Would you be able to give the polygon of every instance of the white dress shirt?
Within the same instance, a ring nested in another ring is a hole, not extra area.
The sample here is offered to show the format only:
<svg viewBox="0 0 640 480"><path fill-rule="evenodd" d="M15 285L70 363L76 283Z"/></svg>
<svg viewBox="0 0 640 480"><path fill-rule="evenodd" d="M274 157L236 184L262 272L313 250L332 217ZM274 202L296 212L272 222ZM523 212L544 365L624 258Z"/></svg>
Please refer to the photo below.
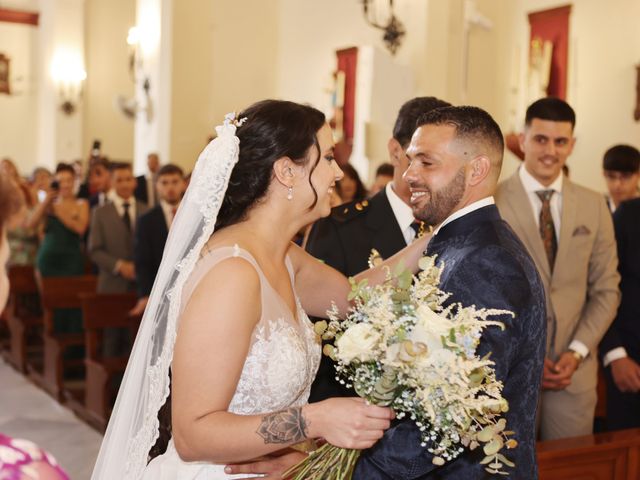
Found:
<svg viewBox="0 0 640 480"><path fill-rule="evenodd" d="M169 230L175 215L174 214L174 209L178 210L179 204L173 206L164 200L160 200L160 205L162 209L167 227L167 230Z"/></svg>
<svg viewBox="0 0 640 480"><path fill-rule="evenodd" d="M448 217L439 225L434 229L433 236L436 236L443 227L449 223L470 213L483 207L496 204L493 196L490 196L477 201L472 203L461 209L455 212Z"/></svg>
<svg viewBox="0 0 640 480"><path fill-rule="evenodd" d="M110 199L116 209L119 217L122 218L125 212L124 207L124 203L127 202L129 203L129 208L128 210L131 221L131 230L133 231L135 227L136 213L136 202L135 197L131 196L128 200L126 200L120 197L114 192L110 197Z"/></svg>
<svg viewBox="0 0 640 480"><path fill-rule="evenodd" d="M416 233L414 229L411 226L415 219L411 207L404 202L396 193L393 189L393 182L389 182L385 187L385 192L395 217L397 221L406 243L409 244L415 239Z"/></svg>
<svg viewBox="0 0 640 480"><path fill-rule="evenodd" d="M554 191L550 201L550 207L556 235L556 240L559 244L560 240L559 236L561 227L562 203L563 198L562 194L564 174L560 174L549 186L544 186L539 182L528 172L524 166L519 167L519 176L526 193L529 200L536 225L539 229L539 219L542 206L542 201L535 192L550 189ZM575 339L570 343L568 348L578 353L585 359L589 354L589 350L585 344Z"/></svg>

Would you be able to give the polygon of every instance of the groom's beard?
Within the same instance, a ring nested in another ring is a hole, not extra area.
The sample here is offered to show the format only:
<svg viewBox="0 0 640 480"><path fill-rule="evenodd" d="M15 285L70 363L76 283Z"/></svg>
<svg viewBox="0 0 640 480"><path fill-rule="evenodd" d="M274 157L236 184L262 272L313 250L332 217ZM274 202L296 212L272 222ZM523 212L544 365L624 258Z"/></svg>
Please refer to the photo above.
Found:
<svg viewBox="0 0 640 480"><path fill-rule="evenodd" d="M424 222L430 226L435 226L440 224L452 213L463 197L465 190L466 183L464 165L458 171L453 179L448 184L436 191L434 191L425 186L420 186L427 191L430 199L428 203L420 209L413 211L415 218Z"/></svg>

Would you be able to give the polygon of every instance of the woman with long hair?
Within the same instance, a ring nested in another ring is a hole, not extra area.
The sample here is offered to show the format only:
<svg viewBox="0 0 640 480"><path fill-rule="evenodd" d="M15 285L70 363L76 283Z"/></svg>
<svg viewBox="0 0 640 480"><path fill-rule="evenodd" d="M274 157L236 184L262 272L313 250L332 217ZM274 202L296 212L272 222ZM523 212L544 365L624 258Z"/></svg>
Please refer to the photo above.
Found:
<svg viewBox="0 0 640 480"><path fill-rule="evenodd" d="M309 439L320 438L341 447L366 448L374 444L391 422L391 410L366 404L360 398L335 398L307 405L308 394L320 359L320 344L307 315L325 316L333 301L341 313L348 309L349 281L338 272L316 260L289 240L302 226L330 213L330 195L342 174L333 157L332 134L323 114L311 107L283 101L267 100L250 106L235 119L228 118L198 160L190 184L171 229L165 251L92 479L216 479L238 478L226 474L223 465L277 453ZM401 261L414 266L427 242L423 238L386 263L391 267ZM384 279L385 270L378 267L358 276L375 283ZM170 406L170 415L157 417L162 405Z"/></svg>

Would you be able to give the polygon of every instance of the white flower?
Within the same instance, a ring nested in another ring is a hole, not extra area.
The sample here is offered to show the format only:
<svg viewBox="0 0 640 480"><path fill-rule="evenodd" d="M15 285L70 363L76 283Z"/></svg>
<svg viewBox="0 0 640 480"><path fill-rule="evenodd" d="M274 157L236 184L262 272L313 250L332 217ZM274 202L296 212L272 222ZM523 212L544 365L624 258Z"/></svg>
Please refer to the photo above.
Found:
<svg viewBox="0 0 640 480"><path fill-rule="evenodd" d="M364 323L360 323L349 327L335 344L338 350L336 357L344 363L349 363L355 359L365 362L375 358L375 348L380 340L380 334L371 325Z"/></svg>
<svg viewBox="0 0 640 480"><path fill-rule="evenodd" d="M36 444L30 441L22 439L12 439L10 442L12 446L13 446L22 451L27 453L35 461L40 460L42 457L41 451Z"/></svg>
<svg viewBox="0 0 640 480"><path fill-rule="evenodd" d="M409 335L409 339L415 343L419 342L423 343L427 346L429 354L434 352L443 348L441 336L447 337L454 325L449 319L439 315L425 305L420 305L416 310L418 319L413 329Z"/></svg>
<svg viewBox="0 0 640 480"><path fill-rule="evenodd" d="M17 463L17 462L26 460L25 454L19 451L3 445L0 445L0 462L12 465Z"/></svg>

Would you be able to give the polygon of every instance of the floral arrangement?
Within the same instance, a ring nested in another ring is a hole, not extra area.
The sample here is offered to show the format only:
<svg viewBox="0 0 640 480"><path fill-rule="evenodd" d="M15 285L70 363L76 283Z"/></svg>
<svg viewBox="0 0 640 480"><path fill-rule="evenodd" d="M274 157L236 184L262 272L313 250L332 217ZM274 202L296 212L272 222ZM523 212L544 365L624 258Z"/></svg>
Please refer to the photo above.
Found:
<svg viewBox="0 0 640 480"><path fill-rule="evenodd" d="M489 473L508 475L504 468L516 466L501 452L518 446L516 440L510 437L514 432L506 430L506 420L500 415L508 410L508 401L502 397L502 383L496 379L490 354L481 358L475 353L484 328L504 328L504 324L489 318L514 313L504 310L484 309L458 304L444 305L450 294L439 289L442 267L436 266L435 257L423 257L419 264L421 270L415 277L401 265L394 271L387 270L386 280L381 285L369 286L366 280L357 284L350 278L352 289L349 298L354 304L343 321L339 320L336 305L328 312L330 321L316 323L316 332L326 340L334 339L334 345L326 344L323 352L336 361L337 378L341 383L353 388L356 394L373 404L391 407L398 418L409 417L421 431L422 445L432 454L434 465L443 465L459 456L465 449L483 448L485 456L480 462ZM325 444L284 474L284 478L296 480L309 479L315 480L350 479L360 452Z"/></svg>

